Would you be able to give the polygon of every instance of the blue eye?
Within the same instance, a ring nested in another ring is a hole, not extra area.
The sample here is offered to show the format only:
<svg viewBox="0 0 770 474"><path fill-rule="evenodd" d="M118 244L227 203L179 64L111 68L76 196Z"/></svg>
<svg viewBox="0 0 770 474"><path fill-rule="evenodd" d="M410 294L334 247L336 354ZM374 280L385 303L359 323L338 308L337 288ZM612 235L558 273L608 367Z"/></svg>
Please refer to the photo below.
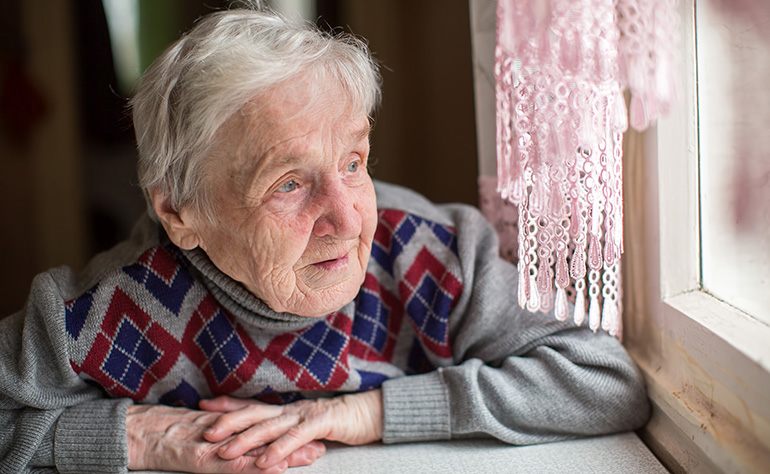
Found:
<svg viewBox="0 0 770 474"><path fill-rule="evenodd" d="M290 180L280 186L277 190L279 192L284 193L288 193L295 190L298 186L297 182L294 180Z"/></svg>
<svg viewBox="0 0 770 474"><path fill-rule="evenodd" d="M348 165L347 170L349 172L354 173L357 171L358 171L359 166L359 162L357 161L353 161Z"/></svg>

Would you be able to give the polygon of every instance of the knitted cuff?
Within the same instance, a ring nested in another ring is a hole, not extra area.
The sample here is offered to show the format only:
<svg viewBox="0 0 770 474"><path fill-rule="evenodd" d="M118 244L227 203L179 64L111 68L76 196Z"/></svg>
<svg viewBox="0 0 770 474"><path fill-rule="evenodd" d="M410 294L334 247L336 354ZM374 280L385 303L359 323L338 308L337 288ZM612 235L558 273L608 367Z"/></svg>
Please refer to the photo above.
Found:
<svg viewBox="0 0 770 474"><path fill-rule="evenodd" d="M439 370L425 374L391 379L382 384L384 415L383 443L392 443L451 439L451 431L449 399L446 387L442 381Z"/></svg>
<svg viewBox="0 0 770 474"><path fill-rule="evenodd" d="M125 422L127 408L131 402L126 399L101 399L82 403L66 409L57 424L55 436L54 454L57 469L61 473L92 473L106 474L127 472L128 456Z"/></svg>

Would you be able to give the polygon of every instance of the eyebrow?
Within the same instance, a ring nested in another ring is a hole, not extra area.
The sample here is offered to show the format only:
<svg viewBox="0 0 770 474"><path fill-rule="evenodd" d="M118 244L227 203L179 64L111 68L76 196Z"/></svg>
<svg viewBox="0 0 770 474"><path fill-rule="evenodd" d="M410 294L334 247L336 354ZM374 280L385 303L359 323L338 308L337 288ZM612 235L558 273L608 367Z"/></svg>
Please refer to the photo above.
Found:
<svg viewBox="0 0 770 474"><path fill-rule="evenodd" d="M301 157L291 154L285 155L276 155L266 163L259 165L254 169L254 173L249 180L249 187L253 187L254 182L266 172L275 169L286 167L290 167L301 161ZM350 139L349 143L354 144L366 139L370 136L372 129L371 125L367 119L364 126L349 135Z"/></svg>
<svg viewBox="0 0 770 474"><path fill-rule="evenodd" d="M372 129L371 125L367 119L366 124L359 130L352 135L354 143L369 137Z"/></svg>

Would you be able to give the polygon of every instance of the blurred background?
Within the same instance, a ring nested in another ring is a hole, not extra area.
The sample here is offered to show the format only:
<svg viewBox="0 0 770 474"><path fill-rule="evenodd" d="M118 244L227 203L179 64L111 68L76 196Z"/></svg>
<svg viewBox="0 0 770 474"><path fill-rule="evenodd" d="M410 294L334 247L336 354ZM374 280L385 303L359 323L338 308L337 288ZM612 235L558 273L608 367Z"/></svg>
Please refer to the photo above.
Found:
<svg viewBox="0 0 770 474"><path fill-rule="evenodd" d="M0 317L22 308L34 275L53 266L68 265L78 270L95 254L125 238L145 205L136 183L133 129L126 105L137 77L155 57L203 14L230 6L229 0L27 0L23 2L7 0L0 7L0 249L3 271L0 281ZM468 2L459 0L273 0L274 7L309 18L325 28L340 28L366 38L382 68L384 102L377 114L372 140L373 177L414 188L436 202L459 201L476 205L478 198L472 67Z"/></svg>

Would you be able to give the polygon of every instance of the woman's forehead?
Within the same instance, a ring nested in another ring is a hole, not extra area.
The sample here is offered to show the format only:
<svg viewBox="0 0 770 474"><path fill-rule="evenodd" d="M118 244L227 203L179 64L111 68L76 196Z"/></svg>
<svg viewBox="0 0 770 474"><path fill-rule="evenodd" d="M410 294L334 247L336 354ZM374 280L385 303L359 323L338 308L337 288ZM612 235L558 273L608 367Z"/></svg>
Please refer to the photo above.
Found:
<svg viewBox="0 0 770 474"><path fill-rule="evenodd" d="M319 81L315 75L304 75L289 80L275 86L251 100L242 110L242 114L252 132L257 135L270 132L281 134L295 128L304 128L308 131L318 128L338 124L343 128L348 128L350 123L362 121L362 117L368 120L366 112L353 99L338 80L331 78Z"/></svg>
<svg viewBox="0 0 770 474"><path fill-rule="evenodd" d="M341 95L332 91L309 102L303 102L291 95L293 88L287 88L282 92L274 92L268 97L256 98L229 120L220 136L225 150L226 167L230 175L240 175L252 182L255 176L262 175L271 169L297 166L314 154L303 153L307 150L333 153L323 157L337 161L335 154L348 152L347 148L357 147L364 141L368 142L371 127L368 115L354 106L345 93Z"/></svg>
<svg viewBox="0 0 770 474"><path fill-rule="evenodd" d="M300 107L282 106L273 104L259 107L251 113L242 114L243 123L241 140L254 152L265 153L277 148L286 148L290 149L307 145L318 145L321 141L333 145L344 145L367 138L371 128L368 116L362 112L358 112L346 99L330 97L320 98L312 104Z"/></svg>

